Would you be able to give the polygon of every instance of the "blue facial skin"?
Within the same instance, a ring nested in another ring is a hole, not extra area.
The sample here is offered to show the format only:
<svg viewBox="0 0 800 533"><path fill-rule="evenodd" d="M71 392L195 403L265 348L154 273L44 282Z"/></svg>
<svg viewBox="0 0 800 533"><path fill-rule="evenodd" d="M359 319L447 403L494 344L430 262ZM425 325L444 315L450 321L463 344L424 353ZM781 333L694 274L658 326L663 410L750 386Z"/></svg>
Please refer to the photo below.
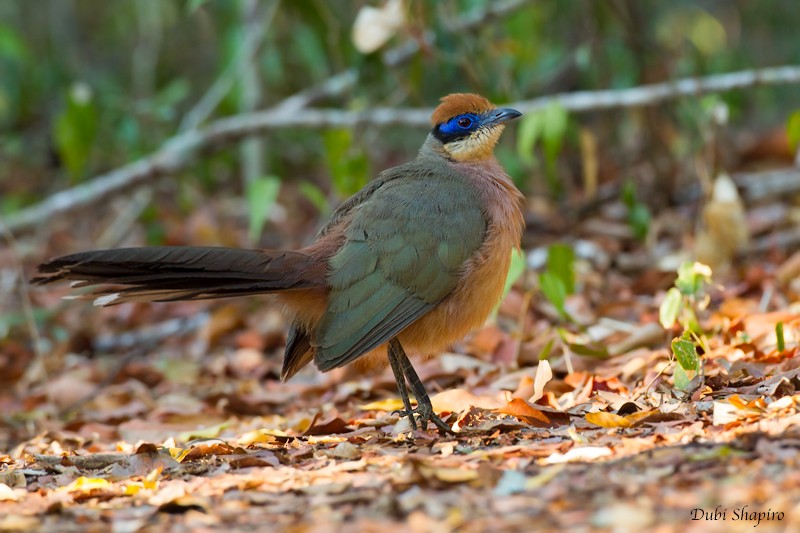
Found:
<svg viewBox="0 0 800 533"><path fill-rule="evenodd" d="M509 108L493 109L483 114L466 113L458 115L445 122L434 127L432 133L436 137L445 144L468 136L476 130L482 127L488 127L498 125L521 116L521 112Z"/></svg>
<svg viewBox="0 0 800 533"><path fill-rule="evenodd" d="M459 115L440 125L438 129L440 135L451 140L468 135L477 129L480 125L480 116L470 113Z"/></svg>

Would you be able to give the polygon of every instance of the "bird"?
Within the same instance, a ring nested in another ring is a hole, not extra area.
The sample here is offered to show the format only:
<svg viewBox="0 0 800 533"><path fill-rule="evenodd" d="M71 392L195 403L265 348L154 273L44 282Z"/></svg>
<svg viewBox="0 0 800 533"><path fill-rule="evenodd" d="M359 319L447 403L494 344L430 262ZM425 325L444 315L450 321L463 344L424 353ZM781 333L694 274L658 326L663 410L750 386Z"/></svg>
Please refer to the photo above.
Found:
<svg viewBox="0 0 800 533"><path fill-rule="evenodd" d="M272 294L290 321L280 379L287 380L312 361L321 372L353 364L359 372L391 366L404 407L399 413L408 418L411 428L427 430L431 422L442 433L453 432L434 411L430 398L408 357L432 357L482 325L502 295L513 249L519 249L522 232L524 197L494 156L494 149L507 122L522 115L516 109L496 107L481 95L457 92L443 97L431 116L431 128L415 159L384 171L333 212L312 244L297 250L260 250L197 246L154 246L88 251L56 258L40 264L33 283L40 285L67 280L75 287L95 286L92 291L72 298L95 298L95 305L104 306L143 301L164 302ZM411 405L409 389L416 400L416 408Z"/></svg>

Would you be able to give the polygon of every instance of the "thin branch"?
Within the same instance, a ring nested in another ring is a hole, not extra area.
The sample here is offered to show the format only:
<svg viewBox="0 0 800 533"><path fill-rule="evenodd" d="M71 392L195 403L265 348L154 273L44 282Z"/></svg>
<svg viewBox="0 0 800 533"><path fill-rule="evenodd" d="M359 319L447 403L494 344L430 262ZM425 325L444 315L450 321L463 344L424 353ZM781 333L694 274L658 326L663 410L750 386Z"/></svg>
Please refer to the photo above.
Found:
<svg viewBox="0 0 800 533"><path fill-rule="evenodd" d="M260 105L263 95L261 80L258 69L258 49L260 45L251 39L243 43L245 60L242 64L240 71L240 89L239 112L244 113L254 112ZM263 175L264 157L264 142L262 138L254 137L244 141L239 147L240 156L242 167L242 183L245 190L247 186ZM259 0L239 0L241 23L244 27L246 36L260 33L267 34L263 28L271 25L278 8L280 0L271 0L266 20L260 19L256 16Z"/></svg>
<svg viewBox="0 0 800 533"><path fill-rule="evenodd" d="M347 111L335 109L298 109L293 105L279 104L269 110L233 116L213 121L205 128L184 133L171 138L155 153L76 187L56 194L40 203L9 216L5 223L8 230L17 231L35 226L55 215L87 206L125 188L151 180L159 176L179 171L193 161L201 151L213 150L243 138L272 130L293 127L300 128L353 127L358 125L428 127L431 109L376 108L360 111ZM559 94L509 104L523 112L534 112L557 102L568 111L575 113L659 104L665 101L679 98L754 86L800 83L800 66L785 66L686 79L619 90L587 91Z"/></svg>
<svg viewBox="0 0 800 533"><path fill-rule="evenodd" d="M194 159L199 148L221 143L227 138L228 142L265 130L263 124L254 124L247 130L237 131L237 116L213 122L204 135L193 128L178 134L165 142L159 150L147 157L104 174L71 189L57 193L42 202L9 216L6 221L6 230L13 232L32 228L54 215L75 210L101 200L123 189L153 180L181 169ZM319 84L305 89L279 102L269 110L259 113L262 119L270 120L270 112L276 117L288 117L317 101L344 93L354 86L358 78L357 70L352 68L331 77ZM476 10L455 21L449 28L453 31L467 31L480 27L484 22L506 16L530 3L534 0L501 0L493 3L491 7ZM383 56L385 65L389 67L396 67L411 59L422 48L418 40L410 39L388 50ZM198 111L193 110L185 119L191 125L200 124L210 104L200 102L196 107ZM289 123L285 119L276 123L277 127L304 126ZM426 45L432 44L434 38L431 33L423 37ZM427 112L423 112L419 122L409 124L416 125L427 122ZM264 35L253 35L254 40L261 40ZM307 127L317 127L313 120ZM248 123L247 114L243 122Z"/></svg>
<svg viewBox="0 0 800 533"><path fill-rule="evenodd" d="M618 90L582 91L544 97L520 102L520 111L528 112L543 108L556 101L569 111L576 113L629 107L650 106L684 97L721 92L762 85L775 85L800 83L800 66L796 65L741 71L704 77L684 78L678 80Z"/></svg>
<svg viewBox="0 0 800 533"><path fill-rule="evenodd" d="M737 186L741 187L744 198L748 201L754 201L776 197L788 198L800 192L800 168L791 167L753 172L743 172L735 174L732 177Z"/></svg>

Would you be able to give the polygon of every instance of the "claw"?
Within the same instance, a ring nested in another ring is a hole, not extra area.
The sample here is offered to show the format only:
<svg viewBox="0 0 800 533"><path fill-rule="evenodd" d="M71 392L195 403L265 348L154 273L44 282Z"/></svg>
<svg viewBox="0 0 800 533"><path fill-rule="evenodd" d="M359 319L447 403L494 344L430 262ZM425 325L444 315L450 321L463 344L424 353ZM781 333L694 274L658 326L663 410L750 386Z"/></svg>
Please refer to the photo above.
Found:
<svg viewBox="0 0 800 533"><path fill-rule="evenodd" d="M415 408L409 412L405 410L397 410L392 413L408 417L412 429L417 430L417 417L423 431L427 430L428 422L433 422L441 434L454 434L454 431L436 415L432 408L422 405Z"/></svg>
<svg viewBox="0 0 800 533"><path fill-rule="evenodd" d="M419 419L422 429L427 431L428 423L432 421L441 434L455 434L435 413L430 398L422 382L411 364L398 340L395 338L389 341L388 357L405 409L393 411L408 417L412 429L417 430L417 422L415 414ZM408 393L407 382L412 390L417 401L417 407L412 409Z"/></svg>

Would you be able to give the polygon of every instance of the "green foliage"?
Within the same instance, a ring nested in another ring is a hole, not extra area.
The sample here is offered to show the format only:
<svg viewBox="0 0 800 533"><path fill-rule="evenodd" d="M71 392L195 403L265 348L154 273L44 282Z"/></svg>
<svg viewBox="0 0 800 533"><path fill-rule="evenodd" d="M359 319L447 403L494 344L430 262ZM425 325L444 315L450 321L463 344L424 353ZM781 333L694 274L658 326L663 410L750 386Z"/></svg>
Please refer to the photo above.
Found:
<svg viewBox="0 0 800 533"><path fill-rule="evenodd" d="M534 166L538 163L534 153L535 148L540 145L544 157L545 173L550 191L554 194L558 194L562 189L561 182L557 173L557 160L564 144L569 124L569 116L565 108L555 101L554 103L541 110L527 114L522 118L517 137L517 153L521 160L530 166Z"/></svg>
<svg viewBox="0 0 800 533"><path fill-rule="evenodd" d="M675 357L678 364L673 369L673 382L676 389L686 392L689 392L692 387L694 377L700 368L701 364L700 357L697 351L697 340L690 331L685 331L681 337L672 340L671 347L672 352Z"/></svg>
<svg viewBox="0 0 800 533"><path fill-rule="evenodd" d="M503 298L506 296L516 282L525 272L527 264L525 255L520 249L514 249L511 254L509 269L503 291Z"/></svg>
<svg viewBox="0 0 800 533"><path fill-rule="evenodd" d="M678 269L675 287L680 291L683 296L691 298L693 302L697 302L706 297L705 290L711 283L711 279L712 273L710 267L698 262L684 262Z"/></svg>
<svg viewBox="0 0 800 533"><path fill-rule="evenodd" d="M777 350L779 352L784 352L785 348L784 325L782 321L779 321L776 325L775 330L776 328L776 332Z"/></svg>
<svg viewBox="0 0 800 533"><path fill-rule="evenodd" d="M74 84L68 92L64 109L56 119L53 134L58 152L66 167L73 182L78 181L83 178L88 167L89 159L97 133L98 116L92 89L87 84L79 82Z"/></svg>
<svg viewBox="0 0 800 533"><path fill-rule="evenodd" d="M800 145L800 110L797 110L790 114L787 120L786 129L787 135L791 149L796 151Z"/></svg>
<svg viewBox="0 0 800 533"><path fill-rule="evenodd" d="M574 260L574 251L570 246L562 244L554 244L549 247L546 269L539 277L539 282L542 293L558 311L562 318L568 320L572 320L565 308L566 299L568 295L574 293L575 287Z"/></svg>
<svg viewBox="0 0 800 533"><path fill-rule="evenodd" d="M567 295L575 293L575 276L574 269L575 255L572 247L561 243L556 243L549 247L546 267L548 271L557 277L563 285L564 291Z"/></svg>
<svg viewBox="0 0 800 533"><path fill-rule="evenodd" d="M322 215L326 215L329 210L329 203L323 191L313 183L306 181L299 183L299 190L316 208Z"/></svg>
<svg viewBox="0 0 800 533"><path fill-rule="evenodd" d="M696 311L707 308L709 298L705 290L711 284L711 271L709 267L697 262L685 262L679 267L677 277L673 288L668 291L659 309L659 317L661 325L666 329L671 329L677 321L684 330L702 334L697 318Z"/></svg>
<svg viewBox="0 0 800 533"><path fill-rule="evenodd" d="M659 309L659 320L661 325L666 329L671 329L677 320L678 316L682 309L683 305L683 297L681 293L676 287L672 287L668 291Z"/></svg>
<svg viewBox="0 0 800 533"><path fill-rule="evenodd" d="M659 309L659 321L665 329L672 329L676 323L679 323L683 331L681 336L672 340L671 349L678 363L673 372L673 382L677 390L688 391L693 383L692 377L701 369L701 361L696 347L702 346L704 353L708 353L706 337L697 317L697 312L707 307L709 300L706 290L711 283L711 271L709 267L697 262L685 262L679 268L674 287L669 289Z"/></svg>
<svg viewBox="0 0 800 533"><path fill-rule="evenodd" d="M562 281L554 274L548 271L540 274L539 281L542 292L547 299L558 311L562 318L567 319L568 315L565 308L566 298L567 294L566 289Z"/></svg>
<svg viewBox="0 0 800 533"><path fill-rule="evenodd" d="M573 354L581 356L602 359L609 357L608 347L604 344L593 341L586 333L573 333L563 327L557 327L556 331L561 340L563 345Z"/></svg>
<svg viewBox="0 0 800 533"><path fill-rule="evenodd" d="M16 29L9 25L0 25L0 72L3 72L0 76L0 126L10 123L20 111L24 101L26 80L23 72L27 63L31 61L30 52L22 36Z"/></svg>
<svg viewBox="0 0 800 533"><path fill-rule="evenodd" d="M324 134L325 153L329 171L330 171L334 188L340 196L347 197L358 191L370 180L370 169L368 160L364 152L354 143L352 129L329 129Z"/></svg>
<svg viewBox="0 0 800 533"><path fill-rule="evenodd" d="M696 371L699 367L699 357L694 340L692 339L691 334L687 331L679 338L674 338L671 344L672 351L676 358L679 365L685 370L689 370Z"/></svg>
<svg viewBox="0 0 800 533"><path fill-rule="evenodd" d="M251 243L257 243L262 230L270 211L276 202L280 187L280 179L276 176L266 176L254 180L247 185L246 198L248 206L249 226L248 237Z"/></svg>
<svg viewBox="0 0 800 533"><path fill-rule="evenodd" d="M676 365L673 369L673 384L676 389L682 391L686 392L690 389L691 378L686 370L680 365Z"/></svg>
<svg viewBox="0 0 800 533"><path fill-rule="evenodd" d="M644 203L638 200L634 183L628 180L623 187L622 192L622 199L628 210L628 222L636 238L641 241L647 237L652 217L649 207Z"/></svg>

